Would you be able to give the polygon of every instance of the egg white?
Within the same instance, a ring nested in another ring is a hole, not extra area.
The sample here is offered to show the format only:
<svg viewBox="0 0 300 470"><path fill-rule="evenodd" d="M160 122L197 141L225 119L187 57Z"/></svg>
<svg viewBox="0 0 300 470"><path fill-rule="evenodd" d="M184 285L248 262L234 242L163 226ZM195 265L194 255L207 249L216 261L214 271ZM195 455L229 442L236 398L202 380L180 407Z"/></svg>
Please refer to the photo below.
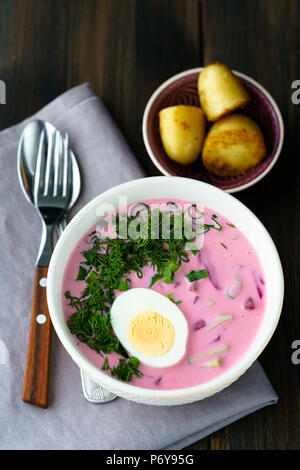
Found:
<svg viewBox="0 0 300 470"><path fill-rule="evenodd" d="M181 360L185 353L188 334L188 326L185 318L178 306L165 296L153 290L145 288L133 288L120 294L113 303L111 309L111 322L114 332L127 352L138 359L142 363L150 366L159 368L168 367L177 363ZM132 346L127 337L129 324L135 316L146 311L154 311L164 316L173 324L175 331L175 337L174 342L170 349L163 355L158 357L153 357L147 356L138 351Z"/></svg>

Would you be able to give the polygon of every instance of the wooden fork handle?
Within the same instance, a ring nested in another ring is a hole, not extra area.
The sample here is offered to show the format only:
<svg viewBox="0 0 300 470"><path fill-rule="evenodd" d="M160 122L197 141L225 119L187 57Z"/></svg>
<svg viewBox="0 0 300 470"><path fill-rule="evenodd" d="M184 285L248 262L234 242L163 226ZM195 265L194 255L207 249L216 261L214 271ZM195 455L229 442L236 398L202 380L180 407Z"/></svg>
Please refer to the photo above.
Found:
<svg viewBox="0 0 300 470"><path fill-rule="evenodd" d="M47 304L46 291L46 287L48 267L40 266L36 266L32 305L27 352L22 398L24 402L45 408L48 406L48 401L50 357L51 335L52 328Z"/></svg>

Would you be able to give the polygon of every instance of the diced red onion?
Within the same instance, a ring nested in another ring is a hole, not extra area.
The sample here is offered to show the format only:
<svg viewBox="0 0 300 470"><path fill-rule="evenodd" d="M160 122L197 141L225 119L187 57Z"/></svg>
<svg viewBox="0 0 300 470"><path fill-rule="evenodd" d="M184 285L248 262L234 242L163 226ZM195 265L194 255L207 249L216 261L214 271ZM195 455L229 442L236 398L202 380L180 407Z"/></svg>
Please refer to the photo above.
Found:
<svg viewBox="0 0 300 470"><path fill-rule="evenodd" d="M256 287L258 294L259 298L262 298L263 296L263 291L261 287L261 278L258 277L256 272L254 271L253 270L252 274Z"/></svg>
<svg viewBox="0 0 300 470"><path fill-rule="evenodd" d="M199 283L196 281L194 281L190 283L189 284L188 290L193 292L197 292L199 289Z"/></svg>
<svg viewBox="0 0 300 470"><path fill-rule="evenodd" d="M221 289L218 278L217 277L215 267L210 258L207 251L208 250L202 249L199 254L199 259L202 263L204 266L208 274L208 276L213 285L216 289Z"/></svg>
<svg viewBox="0 0 300 470"><path fill-rule="evenodd" d="M159 377L153 381L154 385L158 386L160 383L162 379L162 377Z"/></svg>
<svg viewBox="0 0 300 470"><path fill-rule="evenodd" d="M206 324L205 320L201 319L199 319L194 325L194 330L196 331L206 326Z"/></svg>
<svg viewBox="0 0 300 470"><path fill-rule="evenodd" d="M245 302L244 304L244 308L248 310L252 310L255 309L255 304L252 298L253 297L249 297Z"/></svg>
<svg viewBox="0 0 300 470"><path fill-rule="evenodd" d="M257 287L257 291L260 299L261 298L263 297L263 293L262 289L258 286Z"/></svg>
<svg viewBox="0 0 300 470"><path fill-rule="evenodd" d="M220 340L221 339L221 335L219 335L215 338L214 338L212 342L216 342Z"/></svg>

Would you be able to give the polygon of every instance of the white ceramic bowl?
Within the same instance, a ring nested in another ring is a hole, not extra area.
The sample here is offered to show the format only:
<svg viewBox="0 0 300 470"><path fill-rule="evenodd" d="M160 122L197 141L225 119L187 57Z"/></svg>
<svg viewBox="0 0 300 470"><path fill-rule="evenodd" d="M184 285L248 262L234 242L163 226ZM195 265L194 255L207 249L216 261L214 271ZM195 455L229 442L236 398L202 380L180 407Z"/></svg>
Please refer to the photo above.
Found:
<svg viewBox="0 0 300 470"><path fill-rule="evenodd" d="M47 296L49 309L52 322L58 336L67 351L79 367L85 371L93 380L117 395L133 401L155 405L177 405L196 401L212 395L228 386L245 372L265 348L275 329L279 319L283 302L284 282L280 260L272 239L262 224L248 208L231 195L209 184L184 178L159 176L134 180L115 187L98 196L88 203L73 219L66 228L57 243L49 267L47 289ZM106 203L113 204L118 207L119 196L126 196L129 203L150 198L165 198L172 199L177 198L202 204L217 211L229 219L240 229L244 232L256 250L262 264L265 276L267 289L267 301L265 314L260 328L251 346L239 361L229 370L215 379L197 386L174 390L156 390L142 388L125 383L107 375L90 362L80 351L68 329L62 307L62 280L67 261L75 245L85 232L99 220L99 206Z"/></svg>

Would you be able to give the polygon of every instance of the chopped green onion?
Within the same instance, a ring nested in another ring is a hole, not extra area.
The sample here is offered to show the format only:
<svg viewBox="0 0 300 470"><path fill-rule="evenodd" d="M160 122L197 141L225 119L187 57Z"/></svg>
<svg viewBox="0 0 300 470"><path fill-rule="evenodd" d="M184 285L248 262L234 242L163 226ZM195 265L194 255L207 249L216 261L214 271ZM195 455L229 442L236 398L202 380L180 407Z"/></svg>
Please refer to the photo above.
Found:
<svg viewBox="0 0 300 470"><path fill-rule="evenodd" d="M183 302L180 300L176 300L178 301L174 300L173 296L174 298L174 294L172 293L168 294L167 293L167 297L170 299L168 300L171 300L174 304L179 305Z"/></svg>
<svg viewBox="0 0 300 470"><path fill-rule="evenodd" d="M164 268L163 275L163 279L166 284L170 284L173 282L174 278L174 272L178 270L180 266L181 265L174 262L175 261L170 261L166 267Z"/></svg>
<svg viewBox="0 0 300 470"><path fill-rule="evenodd" d="M228 344L224 344L216 348L197 354L191 357L186 361L190 364L191 364L204 357L226 352L230 350L230 348Z"/></svg>
<svg viewBox="0 0 300 470"><path fill-rule="evenodd" d="M206 214L202 211L198 210L197 206L196 204L192 204L188 207L187 211L190 217L194 219L198 219L203 217ZM194 210L195 214L191 213L192 208Z"/></svg>
<svg viewBox="0 0 300 470"><path fill-rule="evenodd" d="M191 242L187 242L186 245L186 249L191 251L193 255L194 255L198 254L200 250L199 249L196 245L195 243Z"/></svg>
<svg viewBox="0 0 300 470"><path fill-rule="evenodd" d="M224 314L220 313L214 317L208 330L209 332L220 326L225 323L229 321L233 318L232 315L228 314Z"/></svg>
<svg viewBox="0 0 300 470"><path fill-rule="evenodd" d="M222 229L222 228L221 224L217 221L217 217L219 217L215 214L212 215L212 220L218 225L216 226L212 226L210 227L216 230L221 231Z"/></svg>
<svg viewBox="0 0 300 470"><path fill-rule="evenodd" d="M118 290L125 291L127 291L129 288L127 279L126 281L120 281L118 286Z"/></svg>
<svg viewBox="0 0 300 470"><path fill-rule="evenodd" d="M163 275L161 274L157 274L153 275L150 281L149 286L150 287L151 287L159 280L163 278Z"/></svg>
<svg viewBox="0 0 300 470"><path fill-rule="evenodd" d="M208 276L208 274L206 270L207 269L203 269L199 271L192 271L186 275L186 278L191 282L205 278L209 277Z"/></svg>
<svg viewBox="0 0 300 470"><path fill-rule="evenodd" d="M231 284L226 293L227 296L231 299L235 299L236 297L239 293L243 285L243 283L240 278L236 277Z"/></svg>
<svg viewBox="0 0 300 470"><path fill-rule="evenodd" d="M109 364L108 359L109 358L105 357L104 362L102 368L102 370L109 370L110 368Z"/></svg>
<svg viewBox="0 0 300 470"><path fill-rule="evenodd" d="M218 357L215 358L203 364L201 367L206 367L211 368L220 367L221 365L221 359Z"/></svg>

